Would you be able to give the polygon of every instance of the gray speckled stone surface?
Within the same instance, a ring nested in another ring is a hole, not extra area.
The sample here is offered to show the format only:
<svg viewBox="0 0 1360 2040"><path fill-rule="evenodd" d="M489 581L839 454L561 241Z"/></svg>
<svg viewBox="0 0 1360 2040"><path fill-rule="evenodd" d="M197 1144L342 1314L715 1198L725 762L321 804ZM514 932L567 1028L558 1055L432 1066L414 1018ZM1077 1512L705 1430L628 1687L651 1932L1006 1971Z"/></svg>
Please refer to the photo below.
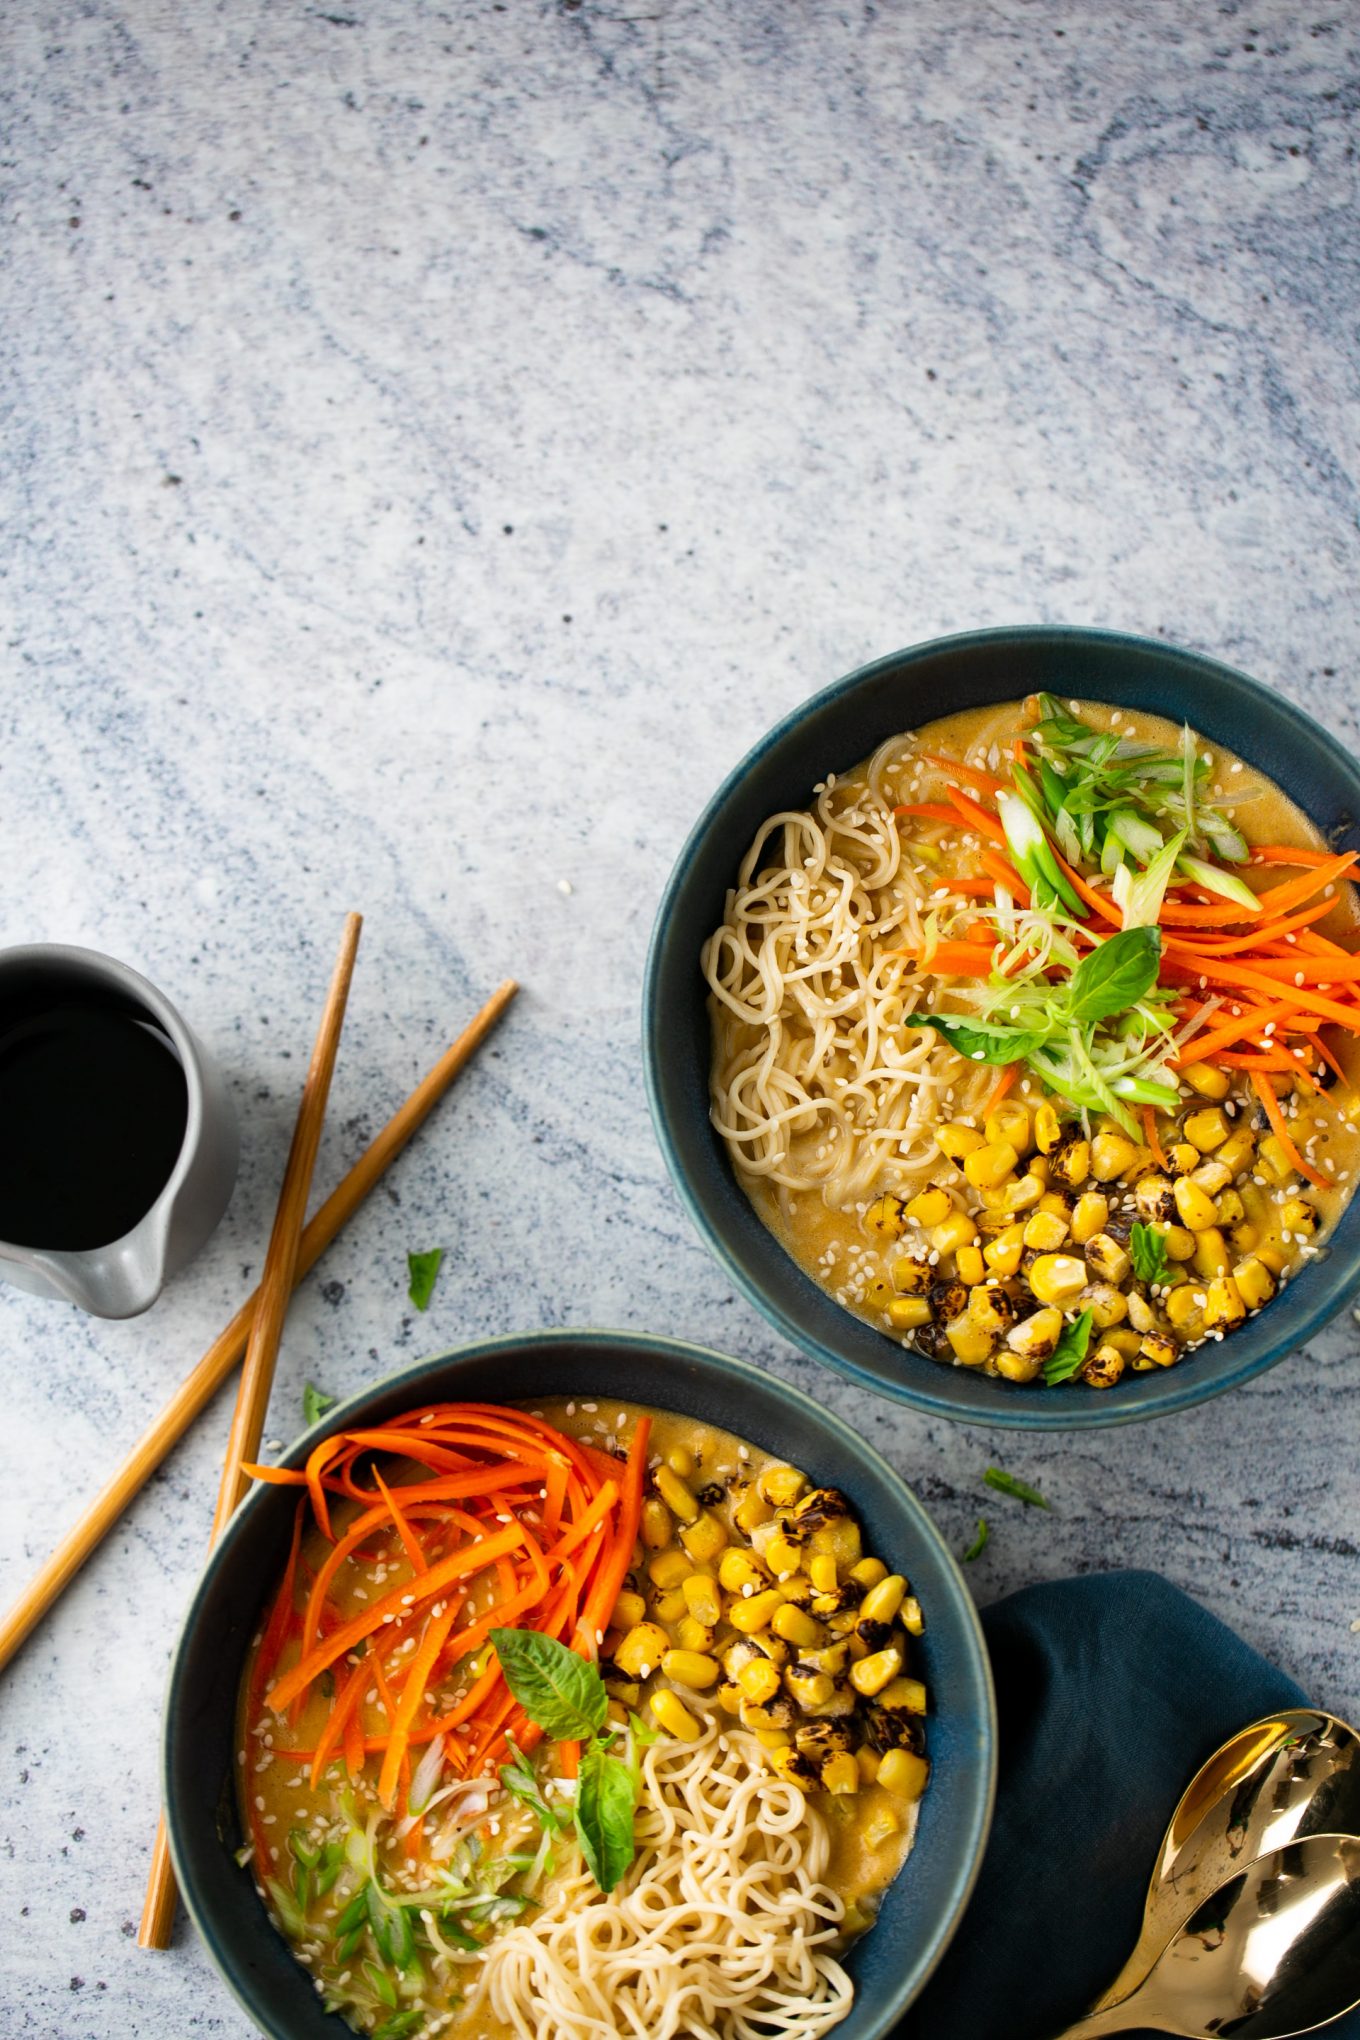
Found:
<svg viewBox="0 0 1360 2040"><path fill-rule="evenodd" d="M926 1498L957 1547L970 1533L993 1456L1045 1487L1051 1515L989 1499L994 1538L973 1576L980 1598L1073 1569L1149 1564L1195 1591L1328 1704L1360 1702L1356 1329L1349 1318L1248 1390L1164 1425L1033 1444L921 1421L799 1363L728 1290L676 1208L648 1127L638 1063L638 979L654 900L694 812L742 748L805 693L884 649L953 628L1040 617L1156 631L1244 665L1355 739L1357 17L1275 0L1192 9L959 0L890 7L661 0L631 15L601 4L178 5L178 0L11 0L0 23L4 110L2 691L0 940L84 940L144 967L222 1056L242 1112L243 1176L220 1235L143 1322L113 1325L3 1291L6 1409L0 1448L0 1603L8 1601L233 1309L261 1256L299 1081L344 907L369 916L317 1180L328 1186L494 981L513 971L527 987L509 1023L297 1299L268 1432L293 1433L305 1376L344 1392L409 1355L480 1333L559 1322L662 1328L759 1359L854 1415ZM246 2031L190 1932L162 1958L132 1948L155 1807L155 1728L169 1643L202 1555L228 1408L221 1402L174 1456L0 1683L0 2034L76 2040ZM408 1245L450 1249L429 1318L414 1321L403 1290Z"/></svg>

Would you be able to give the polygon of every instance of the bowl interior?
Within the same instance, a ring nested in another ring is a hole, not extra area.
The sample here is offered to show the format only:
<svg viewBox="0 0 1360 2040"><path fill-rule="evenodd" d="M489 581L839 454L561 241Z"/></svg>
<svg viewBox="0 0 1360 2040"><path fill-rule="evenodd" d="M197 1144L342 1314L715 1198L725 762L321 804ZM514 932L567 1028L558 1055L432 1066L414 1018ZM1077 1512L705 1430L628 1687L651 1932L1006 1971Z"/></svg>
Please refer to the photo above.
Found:
<svg viewBox="0 0 1360 2040"><path fill-rule="evenodd" d="M757 1217L708 1118L710 1027L698 954L719 921L740 860L764 818L784 807L804 807L826 773L850 770L889 735L964 709L1017 699L1039 688L1188 721L1211 742L1225 745L1273 779L1339 848L1360 847L1360 770L1350 755L1303 712L1242 674L1199 655L1123 634L1036 626L973 633L898 652L852 674L798 708L759 743L715 795L684 847L658 911L644 993L644 1059L654 1121L664 1154L691 1217L733 1280L792 1344L884 1395L951 1418L1017 1428L1087 1428L1162 1414L1200 1402L1285 1357L1342 1306L1360 1274L1360 1199L1345 1211L1326 1255L1313 1262L1266 1311L1220 1343L1202 1347L1174 1369L1135 1376L1100 1394L1076 1384L1033 1391L917 1355L843 1310L797 1266Z"/></svg>
<svg viewBox="0 0 1360 2040"><path fill-rule="evenodd" d="M912 2002L941 1954L972 1888L990 1821L995 1763L994 1717L990 1676L977 1618L959 1570L926 1513L896 1475L849 1428L794 1390L740 1363L669 1341L619 1334L560 1333L497 1341L420 1363L330 1413L311 1439L360 1419L377 1421L425 1401L452 1399L526 1400L563 1392L647 1402L722 1425L847 1492L875 1549L895 1556L922 1602L927 1627L918 1649L933 1701L928 1744L934 1768L912 1856L886 1897L879 1923L849 1958L856 1985L856 2006L837 2031L846 2040L878 2040ZM189 1910L227 1982L264 2032L281 2040L335 2040L352 2029L322 2009L309 1979L270 1924L233 1850L241 1841L233 1790L236 1695L246 1650L285 1561L295 1498L290 1490L265 1487L237 1513L209 1562L189 1612L171 1672L165 1734L165 1801L176 1873ZM307 1448L301 1440L283 1463L301 1464Z"/></svg>

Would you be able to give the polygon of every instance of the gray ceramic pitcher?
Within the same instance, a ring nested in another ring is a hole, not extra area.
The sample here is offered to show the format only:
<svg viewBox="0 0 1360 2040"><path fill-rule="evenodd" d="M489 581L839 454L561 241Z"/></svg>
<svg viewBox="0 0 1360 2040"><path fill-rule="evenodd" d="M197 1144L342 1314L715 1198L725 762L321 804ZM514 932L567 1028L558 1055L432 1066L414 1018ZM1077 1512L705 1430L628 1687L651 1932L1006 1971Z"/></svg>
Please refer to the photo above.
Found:
<svg viewBox="0 0 1360 2040"><path fill-rule="evenodd" d="M132 1230L106 1244L78 1252L0 1241L0 1278L28 1291L69 1301L97 1317L127 1318L147 1310L171 1275L186 1264L205 1242L223 1215L234 1185L239 1151L237 1120L219 1069L174 1007L151 983L129 967L94 951L63 945L27 945L0 951L0 1017L7 1006L34 1000L94 996L114 1003L160 1033L182 1066L187 1095L187 1115L180 1151L159 1194Z"/></svg>

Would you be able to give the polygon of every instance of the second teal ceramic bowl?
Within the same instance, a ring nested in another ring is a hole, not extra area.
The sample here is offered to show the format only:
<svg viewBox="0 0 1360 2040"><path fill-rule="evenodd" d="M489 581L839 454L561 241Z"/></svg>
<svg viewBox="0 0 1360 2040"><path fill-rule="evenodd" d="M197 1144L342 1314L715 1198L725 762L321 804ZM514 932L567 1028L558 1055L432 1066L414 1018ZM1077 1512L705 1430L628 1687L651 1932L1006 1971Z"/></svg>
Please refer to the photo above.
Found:
<svg viewBox="0 0 1360 2040"><path fill-rule="evenodd" d="M856 1987L854 2008L835 2031L838 2040L884 2040L919 1993L959 1924L980 1865L991 1820L996 1766L995 1714L990 1672L976 1612L958 1567L927 1513L891 1468L850 1427L789 1386L735 1360L670 1340L613 1332L548 1332L493 1340L418 1363L359 1393L293 1446L281 1463L297 1467L327 1432L386 1421L403 1410L444 1400L534 1401L555 1393L644 1402L725 1427L848 1495L872 1546L908 1575L926 1617L918 1664L932 1696L927 1745L933 1766L912 1853L886 1895L876 1927L853 1948L847 1962ZM171 1670L165 1718L163 1792L175 1871L186 1905L215 1963L247 2013L272 2040L348 2040L352 2029L322 2008L310 1979L272 1926L233 1850L241 1841L233 1784L236 1698L246 1651L285 1562L293 1521L294 1491L262 1486L235 1514L209 1560L189 1611Z"/></svg>
<svg viewBox="0 0 1360 2040"><path fill-rule="evenodd" d="M853 767L890 735L968 708L1014 700L1040 688L1186 721L1272 778L1338 848L1360 848L1360 767L1336 741L1293 704L1226 665L1158 642L1093 629L1023 626L953 636L896 652L845 677L798 708L765 736L722 784L689 835L660 904L648 960L643 1003L644 1062L654 1125L677 1189L697 1228L733 1282L794 1346L885 1396L948 1418L1012 1428L1052 1430L1106 1426L1186 1409L1257 1375L1299 1347L1348 1301L1360 1280L1360 1197L1346 1211L1328 1247L1269 1307L1222 1342L1204 1346L1172 1368L1128 1377L1111 1390L1023 1387L917 1355L845 1311L801 1270L758 1219L709 1120L710 1026L698 954L722 916L726 892L759 825L771 812L806 806L818 781Z"/></svg>

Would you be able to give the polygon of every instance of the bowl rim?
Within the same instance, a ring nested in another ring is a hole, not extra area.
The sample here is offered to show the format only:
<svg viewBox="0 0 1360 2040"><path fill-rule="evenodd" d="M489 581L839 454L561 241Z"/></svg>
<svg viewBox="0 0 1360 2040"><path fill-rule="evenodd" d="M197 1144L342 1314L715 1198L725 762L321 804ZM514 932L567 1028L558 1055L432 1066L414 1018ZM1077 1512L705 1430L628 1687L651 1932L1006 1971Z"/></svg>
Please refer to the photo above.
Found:
<svg viewBox="0 0 1360 2040"><path fill-rule="evenodd" d="M1191 1371L1156 1377L1163 1391L1154 1402L1120 1402L1118 1394L1082 1395L1070 1385L1035 1396L1020 1391L994 1408L961 1408L949 1395L907 1380L892 1382L810 1332L761 1285L724 1241L681 1161L660 1081L661 1035L666 1021L661 996L667 932L697 852L748 774L812 716L889 670L906 668L927 658L995 645L1050 643L1121 647L1198 666L1233 684L1268 714L1289 721L1355 785L1360 817L1360 766L1343 744L1297 704L1235 667L1189 647L1127 631L1087 625L1029 623L992 626L918 641L858 666L796 704L759 737L719 784L684 839L656 908L644 970L641 1005L643 1075L653 1128L673 1185L701 1239L738 1290L797 1352L830 1367L878 1396L951 1421L1006 1431L1063 1432L1116 1427L1177 1414L1239 1386L1297 1351L1345 1307L1360 1275L1360 1247L1345 1261L1335 1253L1313 1266L1318 1292L1300 1326L1222 1374L1198 1377Z"/></svg>
<svg viewBox="0 0 1360 2040"><path fill-rule="evenodd" d="M952 1942L976 1887L990 1835L996 1800L999 1734L994 1679L977 1608L961 1568L937 1524L905 1478L846 1420L791 1383L732 1355L667 1335L594 1327L556 1327L496 1335L451 1347L369 1381L303 1432L274 1463L282 1467L302 1466L316 1444L374 1398L400 1385L416 1391L422 1381L461 1362L480 1360L510 1349L568 1347L582 1342L646 1355L664 1364L678 1360L720 1375L737 1389L747 1386L787 1399L857 1459L866 1460L894 1490L915 1535L929 1543L943 1564L975 1688L974 1705L981 1718L979 1763L975 1767L964 1852L949 1882L949 1896L931 1945L908 1964L873 2015L863 2040L886 2040L925 1987ZM278 1491L259 1483L234 1511L197 1579L175 1645L167 1677L160 1756L160 1781L170 1856L182 1902L217 1971L238 2004L272 2040L295 2040L295 2030L274 2021L270 2007L239 1984L222 1952L211 1916L199 1902L191 1865L181 1847L173 1774L181 1686L186 1676L190 1643L210 1588L230 1562L246 1521L264 1507L278 1507ZM337 2035L352 2030L335 2014ZM664 1396L650 1406L665 1410Z"/></svg>

